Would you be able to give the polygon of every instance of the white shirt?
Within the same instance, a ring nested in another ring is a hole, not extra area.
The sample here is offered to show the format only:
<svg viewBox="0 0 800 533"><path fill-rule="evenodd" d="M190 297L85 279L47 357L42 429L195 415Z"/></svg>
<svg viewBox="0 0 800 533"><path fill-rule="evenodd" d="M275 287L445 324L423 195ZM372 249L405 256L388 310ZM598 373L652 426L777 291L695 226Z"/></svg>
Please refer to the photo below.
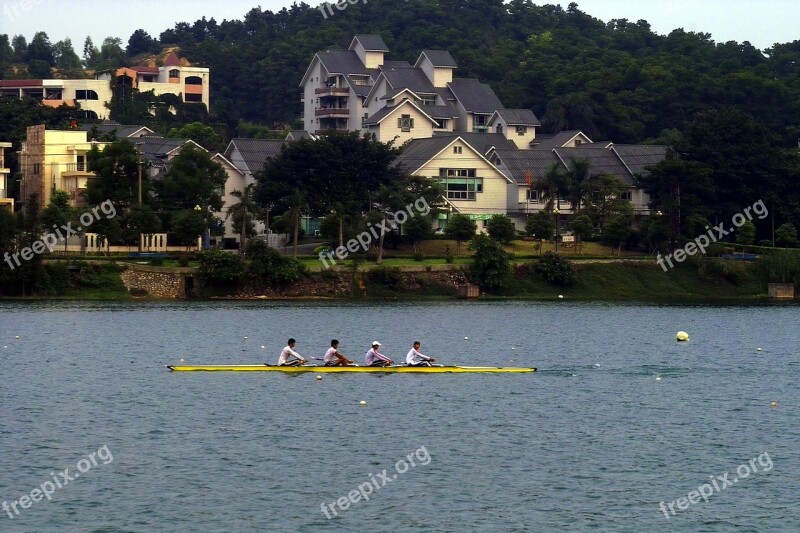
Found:
<svg viewBox="0 0 800 533"><path fill-rule="evenodd" d="M293 350L288 344L282 351L279 358L278 365L282 365L286 364L289 357L292 356L299 360L303 359L301 355Z"/></svg>
<svg viewBox="0 0 800 533"><path fill-rule="evenodd" d="M337 352L337 349L330 347L325 354L323 360L325 363L334 362L338 360L336 356Z"/></svg>
<svg viewBox="0 0 800 533"><path fill-rule="evenodd" d="M406 364L415 364L420 363L424 361L428 361L432 358L425 355L420 352L413 347L408 353L406 357Z"/></svg>
<svg viewBox="0 0 800 533"><path fill-rule="evenodd" d="M388 362L390 359L384 355L379 353L375 348L372 348L366 352L365 357L365 361L368 366L375 362L380 360L386 362Z"/></svg>

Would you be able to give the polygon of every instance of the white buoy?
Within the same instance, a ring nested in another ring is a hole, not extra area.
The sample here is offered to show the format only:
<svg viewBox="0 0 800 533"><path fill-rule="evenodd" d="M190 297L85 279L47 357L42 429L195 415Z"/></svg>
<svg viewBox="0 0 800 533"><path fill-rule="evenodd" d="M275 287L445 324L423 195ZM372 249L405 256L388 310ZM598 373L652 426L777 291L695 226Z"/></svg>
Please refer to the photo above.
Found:
<svg viewBox="0 0 800 533"><path fill-rule="evenodd" d="M684 331L679 331L676 335L676 340L679 342L684 342L689 340L689 334Z"/></svg>
<svg viewBox="0 0 800 533"><path fill-rule="evenodd" d="M262 350L266 348L265 347L263 344L261 347Z"/></svg>
<svg viewBox="0 0 800 533"><path fill-rule="evenodd" d="M771 407L777 407L779 406L778 402L773 401L772 403L771 401Z"/></svg>
<svg viewBox="0 0 800 533"><path fill-rule="evenodd" d="M317 375L316 378L316 380L322 380L322 376L321 375Z"/></svg>
<svg viewBox="0 0 800 533"><path fill-rule="evenodd" d="M362 400L358 403L363 406L363 405L367 405L367 402L363 400Z"/></svg>
<svg viewBox="0 0 800 533"><path fill-rule="evenodd" d="M515 350L515 347L511 347L512 350Z"/></svg>
<svg viewBox="0 0 800 533"><path fill-rule="evenodd" d="M558 295L559 300L560 299L562 299L565 297L562 295Z"/></svg>
<svg viewBox="0 0 800 533"><path fill-rule="evenodd" d="M185 362L185 360L186 359L182 358L181 357L180 362Z"/></svg>
<svg viewBox="0 0 800 533"><path fill-rule="evenodd" d="M758 352L762 351L762 349L760 346L758 349L757 347L757 351L760 351Z"/></svg>
<svg viewBox="0 0 800 533"><path fill-rule="evenodd" d="M20 337L18 336L13 337L16 339L20 339Z"/></svg>
<svg viewBox="0 0 800 533"><path fill-rule="evenodd" d="M465 340L469 340L469 337L467 336L464 337Z"/></svg>
<svg viewBox="0 0 800 533"><path fill-rule="evenodd" d="M656 381L660 381L663 379L659 376L657 376L656 379Z"/></svg>

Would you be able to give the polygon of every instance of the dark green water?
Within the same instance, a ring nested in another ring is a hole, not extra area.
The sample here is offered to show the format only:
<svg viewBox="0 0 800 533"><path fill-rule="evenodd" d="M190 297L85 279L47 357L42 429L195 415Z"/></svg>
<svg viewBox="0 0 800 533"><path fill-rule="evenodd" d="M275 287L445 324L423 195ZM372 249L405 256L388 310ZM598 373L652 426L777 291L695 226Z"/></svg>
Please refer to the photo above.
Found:
<svg viewBox="0 0 800 533"><path fill-rule="evenodd" d="M0 302L0 502L18 502L17 510L0 513L0 532L89 531L101 532L225 531L800 531L800 392L800 306L698 307L520 303L344 304L190 303L125 304ZM400 360L413 340L421 339L423 351L450 363L539 367L540 373L517 375L326 375L318 382L313 375L169 373L164 363L245 363L275 361L288 336L297 337L299 353L320 357L332 336L342 340L342 351L361 360L372 339L383 341L384 353ZM681 511L676 501L728 472L731 481L744 463L748 475ZM18 503L66 468L81 475L24 510ZM350 507L328 520L320 505L339 500ZM674 342L678 329L691 333L690 343ZM662 501L677 511L667 519L659 506ZM370 501L350 496L360 485ZM382 470L392 480L382 487Z"/></svg>

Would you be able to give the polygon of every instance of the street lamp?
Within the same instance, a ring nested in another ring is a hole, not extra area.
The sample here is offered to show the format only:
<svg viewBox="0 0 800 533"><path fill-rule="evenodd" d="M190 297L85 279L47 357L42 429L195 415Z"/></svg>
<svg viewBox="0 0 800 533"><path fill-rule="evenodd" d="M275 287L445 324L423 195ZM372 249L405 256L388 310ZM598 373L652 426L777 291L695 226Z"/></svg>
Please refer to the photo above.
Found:
<svg viewBox="0 0 800 533"><path fill-rule="evenodd" d="M558 251L559 238L560 222L560 209L556 208L552 211L556 216L556 233L555 252L557 255Z"/></svg>
<svg viewBox="0 0 800 533"><path fill-rule="evenodd" d="M209 244L210 238L207 221L206 214L203 209L199 204L194 207L194 211L198 212L198 214L202 212L203 222L204 224L203 233L201 237L202 241L202 250L206 250L210 248Z"/></svg>

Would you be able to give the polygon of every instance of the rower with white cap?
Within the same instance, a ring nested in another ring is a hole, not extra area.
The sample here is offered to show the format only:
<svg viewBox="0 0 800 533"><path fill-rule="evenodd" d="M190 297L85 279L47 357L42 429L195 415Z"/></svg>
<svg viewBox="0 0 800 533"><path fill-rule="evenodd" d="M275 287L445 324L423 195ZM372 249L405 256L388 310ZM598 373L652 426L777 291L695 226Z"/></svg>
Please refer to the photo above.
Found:
<svg viewBox="0 0 800 533"><path fill-rule="evenodd" d="M373 341L371 349L366 352L365 357L366 366L379 366L383 367L393 365L394 361L384 355L379 353L378 349L382 344L376 340L377 341Z"/></svg>

